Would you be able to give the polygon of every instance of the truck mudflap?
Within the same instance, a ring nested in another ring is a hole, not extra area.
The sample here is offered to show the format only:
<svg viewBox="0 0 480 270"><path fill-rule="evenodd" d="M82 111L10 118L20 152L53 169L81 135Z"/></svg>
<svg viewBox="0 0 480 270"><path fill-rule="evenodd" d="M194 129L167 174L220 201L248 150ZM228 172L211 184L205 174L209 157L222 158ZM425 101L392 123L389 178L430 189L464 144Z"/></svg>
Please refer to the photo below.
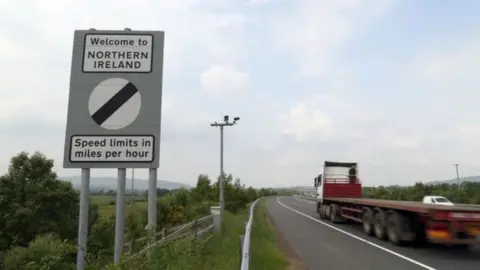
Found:
<svg viewBox="0 0 480 270"><path fill-rule="evenodd" d="M440 211L442 212L437 212L432 215L432 220L429 220L426 225L426 234L428 239L433 243L454 244L480 244L480 213L464 213Z"/></svg>

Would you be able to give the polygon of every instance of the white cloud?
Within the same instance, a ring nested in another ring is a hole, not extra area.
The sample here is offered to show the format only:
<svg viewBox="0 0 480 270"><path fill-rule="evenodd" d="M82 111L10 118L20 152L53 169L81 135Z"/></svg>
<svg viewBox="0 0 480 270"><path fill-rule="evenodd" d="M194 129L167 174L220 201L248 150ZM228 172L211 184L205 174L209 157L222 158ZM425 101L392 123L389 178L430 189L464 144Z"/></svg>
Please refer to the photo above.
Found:
<svg viewBox="0 0 480 270"><path fill-rule="evenodd" d="M418 149L422 144L422 138L418 135L408 135L402 136L398 135L394 137L393 137L389 140L394 147L403 148Z"/></svg>
<svg viewBox="0 0 480 270"><path fill-rule="evenodd" d="M299 1L291 8L274 16L271 22L271 27L275 40L275 44L279 44L279 49L289 54L293 54L301 67L301 70L304 75L314 75L327 73L333 71L334 60L349 41L358 36L371 24L384 15L393 7L394 1L388 0L382 1L360 0L338 0L334 1L324 0L306 0L304 1Z"/></svg>
<svg viewBox="0 0 480 270"><path fill-rule="evenodd" d="M266 4L272 2L276 1L274 0L248 0L247 3L247 5L252 6L254 6Z"/></svg>
<svg viewBox="0 0 480 270"><path fill-rule="evenodd" d="M475 37L462 41L460 45L451 49L437 50L426 52L411 64L416 68L412 69L417 72L418 75L432 82L441 83L451 81L459 78L459 76L469 76L477 70L480 69L480 37Z"/></svg>
<svg viewBox="0 0 480 270"><path fill-rule="evenodd" d="M404 184L419 180L448 179L452 163L461 163L463 174L478 173L480 161L478 115L480 55L478 38L470 38L448 46L430 43L423 46L427 49L404 57L411 60L405 72L392 76L379 69L375 75L380 80L385 75L393 80L382 86L360 77L363 71L352 65L348 72L343 68L351 63L341 55L345 50L365 41L361 38L401 1L340 0L336 1L319 0L249 1L219 0L133 1L0 1L0 14L7 23L0 25L0 60L4 79L0 94L3 103L0 109L0 138L5 144L0 161L0 171L6 170L9 157L22 150L40 150L56 160L56 169L62 175L78 173L61 169L73 29L80 29L163 29L166 33L163 96L160 178L194 184L195 176L201 172L216 175L218 171L219 131L208 126L210 122L220 119L224 113L242 118L239 124L225 130L225 169L240 177L249 185L310 185L312 176L318 174L323 161L329 159L358 161L366 184ZM398 100L385 98L385 86ZM289 77L292 72L303 75L324 75L307 78L303 76ZM410 42L410 33L399 33L405 42ZM110 171L94 170L93 175L114 173ZM145 178L147 173L140 170L137 175ZM366 51L357 57L377 53ZM388 88L403 88L399 93ZM210 97L222 97L222 103Z"/></svg>
<svg viewBox="0 0 480 270"><path fill-rule="evenodd" d="M300 141L307 139L307 136L314 132L320 132L324 131L326 132L330 123L330 119L325 116L320 110L316 109L309 110L309 109L305 103L299 103L294 106L286 113L280 115L281 121L284 126L282 133L295 135L296 139Z"/></svg>
<svg viewBox="0 0 480 270"><path fill-rule="evenodd" d="M236 93L240 93L248 91L250 82L249 75L246 73L240 71L234 66L229 65L223 66L218 65L212 67L205 71L200 75L200 79L202 86L209 94L216 95L229 94Z"/></svg>

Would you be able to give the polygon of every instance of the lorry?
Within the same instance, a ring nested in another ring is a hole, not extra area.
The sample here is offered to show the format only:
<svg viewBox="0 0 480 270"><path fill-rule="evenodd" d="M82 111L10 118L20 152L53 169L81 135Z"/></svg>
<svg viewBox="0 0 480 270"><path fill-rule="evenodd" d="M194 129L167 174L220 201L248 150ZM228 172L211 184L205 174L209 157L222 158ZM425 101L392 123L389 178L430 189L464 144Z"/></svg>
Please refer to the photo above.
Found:
<svg viewBox="0 0 480 270"><path fill-rule="evenodd" d="M416 245L427 241L438 244L444 244L448 246L465 247L476 244L480 244L480 208L453 205L427 204L422 202L389 200L362 198L362 184L358 175L358 163L352 162L324 161L323 173L314 178L314 185L317 189L316 210L322 220L329 220L334 223L359 223L363 225L363 230L366 235L390 242L395 245Z"/></svg>

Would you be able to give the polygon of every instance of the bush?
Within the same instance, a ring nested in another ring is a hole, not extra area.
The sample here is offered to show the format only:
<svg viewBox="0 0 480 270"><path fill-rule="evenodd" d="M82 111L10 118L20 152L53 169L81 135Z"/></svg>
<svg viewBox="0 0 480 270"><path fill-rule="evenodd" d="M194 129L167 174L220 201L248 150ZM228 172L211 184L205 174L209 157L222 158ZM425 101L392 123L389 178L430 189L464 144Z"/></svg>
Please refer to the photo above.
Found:
<svg viewBox="0 0 480 270"><path fill-rule="evenodd" d="M74 269L74 263L76 256L76 247L68 242L62 240L54 234L39 235L36 239L29 243L28 247L16 247L10 250L5 254L4 265L5 269L20 269L31 270L36 269L63 270Z"/></svg>
<svg viewBox="0 0 480 270"><path fill-rule="evenodd" d="M126 216L125 226L126 232L125 242L130 244L130 250L134 250L136 246L136 240L140 238L148 235L148 231L145 229L147 222L147 211L143 208L134 205L127 213Z"/></svg>
<svg viewBox="0 0 480 270"><path fill-rule="evenodd" d="M115 216L109 217L100 217L98 221L93 225L92 230L88 238L88 245L87 249L89 261L95 262L102 261L110 261L113 255L114 249L115 222Z"/></svg>

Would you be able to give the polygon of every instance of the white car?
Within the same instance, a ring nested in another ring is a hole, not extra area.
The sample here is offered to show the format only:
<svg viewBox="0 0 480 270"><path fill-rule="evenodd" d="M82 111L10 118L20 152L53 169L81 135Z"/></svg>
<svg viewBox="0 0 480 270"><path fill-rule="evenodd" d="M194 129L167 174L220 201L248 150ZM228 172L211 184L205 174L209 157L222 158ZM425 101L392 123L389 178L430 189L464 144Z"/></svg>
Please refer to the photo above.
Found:
<svg viewBox="0 0 480 270"><path fill-rule="evenodd" d="M454 204L446 198L442 196L425 196L423 199L423 203L428 204L433 204L446 205L453 206Z"/></svg>

